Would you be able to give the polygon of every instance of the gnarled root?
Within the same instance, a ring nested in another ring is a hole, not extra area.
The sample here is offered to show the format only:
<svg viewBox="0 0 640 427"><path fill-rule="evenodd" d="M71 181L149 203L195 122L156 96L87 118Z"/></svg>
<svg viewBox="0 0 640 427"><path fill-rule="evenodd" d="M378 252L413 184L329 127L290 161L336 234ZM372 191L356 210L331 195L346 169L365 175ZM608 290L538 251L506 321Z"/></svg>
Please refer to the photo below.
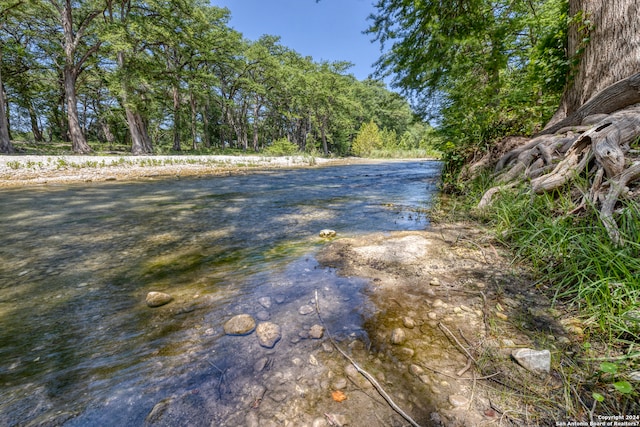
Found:
<svg viewBox="0 0 640 427"><path fill-rule="evenodd" d="M479 209L488 206L493 196L501 190L513 186L524 180L529 180L532 193L539 194L559 189L569 183L579 174L586 173L592 185L577 208L571 212L576 212L589 205L599 208L601 219L612 241L619 245L623 243L616 223L613 217L615 207L623 191L635 181L640 180L640 162L632 162L630 149L632 143L640 138L640 103L608 115L600 114L584 118L579 127L559 129L559 134L545 134L537 137L505 154L496 164L497 181L500 185L487 191L478 204ZM603 192L607 187L609 192L605 196Z"/></svg>

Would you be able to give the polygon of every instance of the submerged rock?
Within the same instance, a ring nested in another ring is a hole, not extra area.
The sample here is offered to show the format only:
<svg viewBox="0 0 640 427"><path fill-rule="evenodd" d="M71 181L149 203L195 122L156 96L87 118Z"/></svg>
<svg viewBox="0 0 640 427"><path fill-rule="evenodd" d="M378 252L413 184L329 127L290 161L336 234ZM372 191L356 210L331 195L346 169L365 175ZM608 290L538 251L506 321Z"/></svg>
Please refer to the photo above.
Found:
<svg viewBox="0 0 640 427"><path fill-rule="evenodd" d="M148 307L158 307L167 304L173 300L172 296L166 293L160 292L152 292L147 293L146 299L146 303Z"/></svg>
<svg viewBox="0 0 640 427"><path fill-rule="evenodd" d="M300 315L307 315L314 312L315 310L313 306L309 305L304 305L300 307L298 311Z"/></svg>
<svg viewBox="0 0 640 427"><path fill-rule="evenodd" d="M404 316L406 317L403 317L403 324L406 328L413 329L416 325L415 320L412 318L408 316Z"/></svg>
<svg viewBox="0 0 640 427"><path fill-rule="evenodd" d="M328 229L324 229L319 232L319 236L323 238L328 238L335 237L337 233L336 232L335 230Z"/></svg>
<svg viewBox="0 0 640 427"><path fill-rule="evenodd" d="M548 374L550 370L551 355L549 350L536 350L525 348L517 349L512 352L512 357L523 367L531 372Z"/></svg>
<svg viewBox="0 0 640 427"><path fill-rule="evenodd" d="M325 329L322 325L316 324L310 328L309 333L309 337L313 339L320 339L324 336Z"/></svg>
<svg viewBox="0 0 640 427"><path fill-rule="evenodd" d="M258 303L263 307L266 309L269 309L272 305L272 298L270 297L262 297L258 299Z"/></svg>
<svg viewBox="0 0 640 427"><path fill-rule="evenodd" d="M233 317L224 324L224 328L225 334L230 335L246 335L252 332L256 327L256 323L252 316L246 314L242 314Z"/></svg>
<svg viewBox="0 0 640 427"><path fill-rule="evenodd" d="M274 323L270 322L262 322L257 326L256 331L260 345L267 348L273 348L277 342L281 339L281 330L280 326Z"/></svg>

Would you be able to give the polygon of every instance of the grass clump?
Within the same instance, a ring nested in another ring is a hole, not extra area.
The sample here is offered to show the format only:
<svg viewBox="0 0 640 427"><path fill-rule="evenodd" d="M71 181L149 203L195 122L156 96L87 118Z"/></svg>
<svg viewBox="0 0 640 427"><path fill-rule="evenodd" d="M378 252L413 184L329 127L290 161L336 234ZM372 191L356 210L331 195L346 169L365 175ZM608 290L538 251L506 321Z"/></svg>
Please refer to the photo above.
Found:
<svg viewBox="0 0 640 427"><path fill-rule="evenodd" d="M526 185L499 193L489 207L478 210L474 208L486 190L494 185L490 177L485 175L464 184L459 194L441 196L434 220L450 220L471 219L488 225L502 244L513 254L514 261L529 266L538 291L549 296L565 320L578 319L583 333L571 333L572 343L560 345L563 350L557 353L555 371L560 375L566 389L567 413L577 419L588 419L596 414L621 414L638 413L640 405L640 207L637 200L627 199L616 211L616 221L619 226L624 245L618 247L611 241L595 207L578 209L568 190L539 195L532 194Z"/></svg>
<svg viewBox="0 0 640 427"><path fill-rule="evenodd" d="M579 215L568 214L574 207L570 200L558 194L548 194L532 196L526 191L502 195L483 213L497 232L500 239L514 251L517 259L526 262L534 268L542 282L546 282L554 290L555 298L575 304L582 315L613 339L640 341L640 211L637 203L630 201L621 211L624 217L622 235L627 244L622 247L615 246L609 238L607 232L595 210L590 209Z"/></svg>

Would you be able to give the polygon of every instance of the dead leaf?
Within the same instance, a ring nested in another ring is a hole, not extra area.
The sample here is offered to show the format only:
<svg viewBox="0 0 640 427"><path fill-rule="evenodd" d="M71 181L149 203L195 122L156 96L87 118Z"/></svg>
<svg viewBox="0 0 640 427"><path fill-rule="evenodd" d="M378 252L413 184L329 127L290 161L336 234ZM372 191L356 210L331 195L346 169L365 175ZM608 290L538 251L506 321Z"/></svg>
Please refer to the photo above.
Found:
<svg viewBox="0 0 640 427"><path fill-rule="evenodd" d="M333 400L337 402L341 402L347 399L347 396L341 391L337 390L332 392L332 396Z"/></svg>

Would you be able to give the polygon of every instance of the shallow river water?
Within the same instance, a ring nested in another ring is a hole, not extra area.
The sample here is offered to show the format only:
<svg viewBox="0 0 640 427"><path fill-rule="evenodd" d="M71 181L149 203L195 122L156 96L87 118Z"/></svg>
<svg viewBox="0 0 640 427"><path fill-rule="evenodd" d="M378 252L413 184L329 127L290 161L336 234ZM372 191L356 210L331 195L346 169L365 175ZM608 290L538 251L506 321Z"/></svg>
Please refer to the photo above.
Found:
<svg viewBox="0 0 640 427"><path fill-rule="evenodd" d="M422 229L429 224L424 212L434 194L440 166L437 162L415 161L260 172L246 175L128 183L113 182L0 190L0 426L27 425L247 425L246 406L259 404L268 393L272 406L259 416L277 424L286 420L287 392L312 397L320 362L308 352L321 346L304 332L319 321L313 314L301 315L300 306L313 304L314 294L319 291L326 324L336 337L357 337L366 344L367 338L362 326L369 310L361 279L341 277L317 264L312 254L327 241L318 237L319 230L330 227L343 237L379 231ZM271 349L261 347L254 336L225 336L222 325L233 316L244 313L279 324L283 338ZM149 291L169 292L175 300L163 307L148 308L144 300ZM313 418L313 402L298 410Z"/></svg>

